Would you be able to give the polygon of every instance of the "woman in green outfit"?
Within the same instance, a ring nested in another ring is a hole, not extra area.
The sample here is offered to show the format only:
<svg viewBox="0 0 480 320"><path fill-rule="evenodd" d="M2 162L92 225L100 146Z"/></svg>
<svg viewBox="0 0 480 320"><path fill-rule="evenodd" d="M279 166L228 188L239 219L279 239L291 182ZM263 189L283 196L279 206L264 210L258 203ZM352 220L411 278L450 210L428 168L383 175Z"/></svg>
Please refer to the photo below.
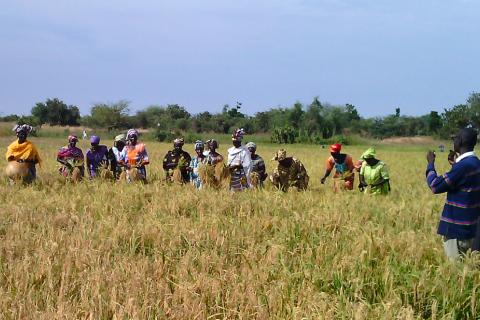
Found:
<svg viewBox="0 0 480 320"><path fill-rule="evenodd" d="M365 191L365 193L374 194L380 194L387 195L390 191L390 181L388 169L385 163L375 158L376 157L376 153L374 148L370 148L364 152L360 158L364 161L360 170L360 183L359 187L361 191Z"/></svg>

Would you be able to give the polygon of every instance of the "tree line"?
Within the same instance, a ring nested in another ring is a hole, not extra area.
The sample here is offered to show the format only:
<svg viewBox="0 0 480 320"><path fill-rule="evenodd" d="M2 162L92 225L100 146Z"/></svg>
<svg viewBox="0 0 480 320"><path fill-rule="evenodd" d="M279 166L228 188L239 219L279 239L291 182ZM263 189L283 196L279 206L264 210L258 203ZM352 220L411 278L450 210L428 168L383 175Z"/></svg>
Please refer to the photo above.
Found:
<svg viewBox="0 0 480 320"><path fill-rule="evenodd" d="M213 113L206 111L195 114L189 113L186 108L177 104L170 104L165 106L153 105L131 114L129 102L123 100L113 103L99 103L92 106L89 115L81 116L78 106L69 105L57 98L48 99L44 102L38 102L33 107L29 116L11 115L0 117L0 121L28 123L38 126L45 124L64 126L80 126L113 130L125 129L130 127L151 129L158 140L169 139L171 132L198 133L231 133L234 128L242 127L249 133L266 133L271 135L272 141L282 143L293 143L298 142L319 143L333 137L339 138L353 134L381 139L393 136L431 135L447 138L459 128L467 126L480 127L480 93L475 92L470 94L465 103L446 108L442 113L433 111L421 116L406 116L401 114L401 110L397 108L394 113L383 117L363 118L353 104L339 105L331 105L314 98L311 103L305 105L298 102L289 107L278 107L258 112L251 116L242 112L242 104L238 102L233 106L225 105L221 112Z"/></svg>

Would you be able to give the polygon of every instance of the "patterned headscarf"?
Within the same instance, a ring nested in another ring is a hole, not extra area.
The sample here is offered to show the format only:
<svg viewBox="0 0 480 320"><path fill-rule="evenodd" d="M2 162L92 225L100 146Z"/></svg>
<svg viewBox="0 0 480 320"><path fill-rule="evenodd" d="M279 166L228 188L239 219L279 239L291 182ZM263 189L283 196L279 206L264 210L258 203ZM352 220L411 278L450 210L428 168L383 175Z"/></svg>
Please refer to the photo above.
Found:
<svg viewBox="0 0 480 320"><path fill-rule="evenodd" d="M257 148L256 144L253 142L249 142L246 144L246 148L251 149L252 149L256 150Z"/></svg>
<svg viewBox="0 0 480 320"><path fill-rule="evenodd" d="M135 129L129 129L127 132L127 139L130 139L134 137L138 137L138 131Z"/></svg>
<svg viewBox="0 0 480 320"><path fill-rule="evenodd" d="M204 149L204 145L203 141L199 140L197 140L194 145L194 149L195 148L194 150L203 150Z"/></svg>
<svg viewBox="0 0 480 320"><path fill-rule="evenodd" d="M78 142L78 137L75 135L69 135L68 138L68 142Z"/></svg>
<svg viewBox="0 0 480 320"><path fill-rule="evenodd" d="M12 130L13 131L17 134L21 132L23 132L27 134L31 133L33 131L33 127L29 125L26 124L20 125L16 124Z"/></svg>
<svg viewBox="0 0 480 320"><path fill-rule="evenodd" d="M174 146L177 145L183 146L184 144L184 138L175 138L173 142Z"/></svg>
<svg viewBox="0 0 480 320"><path fill-rule="evenodd" d="M115 135L114 142L118 142L122 141L125 142L126 135L124 134L120 134L116 136Z"/></svg>
<svg viewBox="0 0 480 320"><path fill-rule="evenodd" d="M243 136L246 134L243 128L239 128L234 131L232 135L232 140L235 141L241 141L243 140Z"/></svg>
<svg viewBox="0 0 480 320"><path fill-rule="evenodd" d="M208 146L212 148L217 149L219 146L218 141L214 139L210 139L206 141L207 146Z"/></svg>

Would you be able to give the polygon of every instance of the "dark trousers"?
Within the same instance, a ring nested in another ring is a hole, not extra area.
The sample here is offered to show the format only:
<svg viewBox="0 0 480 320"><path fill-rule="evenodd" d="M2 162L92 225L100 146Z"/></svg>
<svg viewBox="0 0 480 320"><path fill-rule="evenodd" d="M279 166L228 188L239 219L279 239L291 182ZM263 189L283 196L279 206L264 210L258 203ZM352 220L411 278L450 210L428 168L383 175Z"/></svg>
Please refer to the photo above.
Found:
<svg viewBox="0 0 480 320"><path fill-rule="evenodd" d="M476 251L480 251L480 222L478 222L477 225L476 233L472 246L472 250Z"/></svg>

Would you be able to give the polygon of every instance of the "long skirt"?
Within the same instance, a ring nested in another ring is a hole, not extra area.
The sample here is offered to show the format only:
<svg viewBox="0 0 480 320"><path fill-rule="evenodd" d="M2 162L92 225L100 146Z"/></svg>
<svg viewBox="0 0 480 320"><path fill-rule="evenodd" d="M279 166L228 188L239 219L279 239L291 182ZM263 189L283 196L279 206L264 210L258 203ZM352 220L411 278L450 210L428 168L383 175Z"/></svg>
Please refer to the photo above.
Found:
<svg viewBox="0 0 480 320"><path fill-rule="evenodd" d="M248 188L247 179L245 172L243 169L236 169L230 172L231 177L230 184L230 190L235 191L242 191Z"/></svg>

